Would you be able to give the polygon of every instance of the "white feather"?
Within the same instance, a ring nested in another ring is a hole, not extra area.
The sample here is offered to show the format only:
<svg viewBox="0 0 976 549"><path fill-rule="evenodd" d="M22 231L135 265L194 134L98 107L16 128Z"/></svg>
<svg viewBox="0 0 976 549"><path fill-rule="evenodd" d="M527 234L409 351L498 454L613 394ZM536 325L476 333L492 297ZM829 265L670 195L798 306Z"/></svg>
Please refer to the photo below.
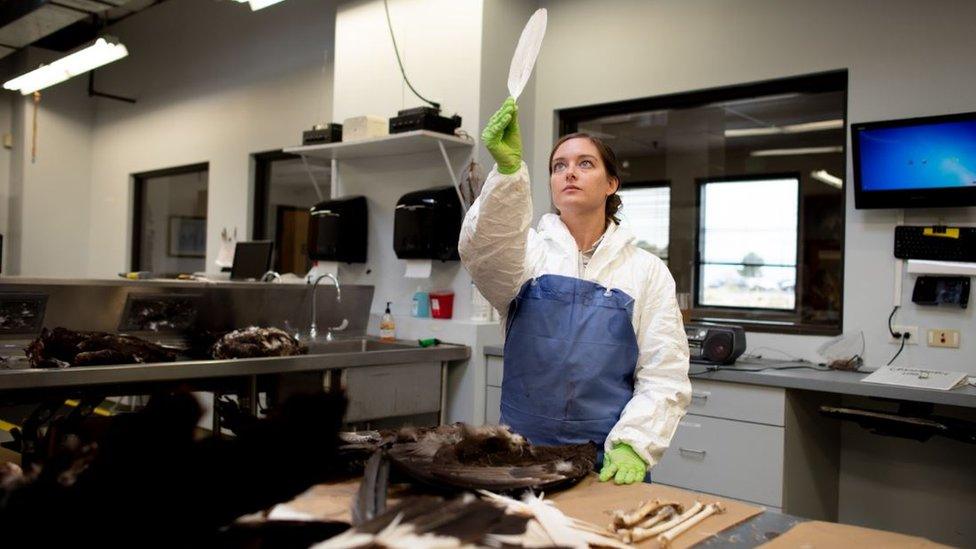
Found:
<svg viewBox="0 0 976 549"><path fill-rule="evenodd" d="M562 547L571 547L579 549L586 549L588 545L581 532L573 529L571 519L564 514L549 501L544 500L528 492L523 498L523 502L528 506L536 520L540 523L555 544Z"/></svg>
<svg viewBox="0 0 976 549"><path fill-rule="evenodd" d="M508 80L508 89L511 96L516 99L519 97L531 75L543 41L547 24L547 11L544 7L536 11L529 20L523 30L512 58Z"/></svg>

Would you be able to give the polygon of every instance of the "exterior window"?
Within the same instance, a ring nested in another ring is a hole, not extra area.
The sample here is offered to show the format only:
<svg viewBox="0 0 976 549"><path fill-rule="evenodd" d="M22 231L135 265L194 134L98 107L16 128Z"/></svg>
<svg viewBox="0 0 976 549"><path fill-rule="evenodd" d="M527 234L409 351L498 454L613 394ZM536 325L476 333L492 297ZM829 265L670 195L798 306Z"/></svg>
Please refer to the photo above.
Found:
<svg viewBox="0 0 976 549"><path fill-rule="evenodd" d="M703 306L765 309L793 311L796 307L798 205L799 177L751 178L738 180L702 181L700 189L700 223L697 304Z"/></svg>
<svg viewBox="0 0 976 549"><path fill-rule="evenodd" d="M638 246L652 253L667 263L668 258L670 211L670 187L664 182L663 184L629 184L618 191L622 201L622 206L618 213L622 226L627 227L636 237Z"/></svg>

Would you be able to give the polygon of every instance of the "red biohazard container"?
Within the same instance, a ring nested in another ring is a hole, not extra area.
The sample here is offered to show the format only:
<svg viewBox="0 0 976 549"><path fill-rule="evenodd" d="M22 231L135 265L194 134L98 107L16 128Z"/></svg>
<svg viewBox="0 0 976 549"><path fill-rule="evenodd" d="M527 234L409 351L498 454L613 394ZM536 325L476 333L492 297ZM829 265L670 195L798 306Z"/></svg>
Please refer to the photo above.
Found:
<svg viewBox="0 0 976 549"><path fill-rule="evenodd" d="M430 309L432 318L447 319L452 318L453 310L454 292L432 292L429 294L430 300Z"/></svg>

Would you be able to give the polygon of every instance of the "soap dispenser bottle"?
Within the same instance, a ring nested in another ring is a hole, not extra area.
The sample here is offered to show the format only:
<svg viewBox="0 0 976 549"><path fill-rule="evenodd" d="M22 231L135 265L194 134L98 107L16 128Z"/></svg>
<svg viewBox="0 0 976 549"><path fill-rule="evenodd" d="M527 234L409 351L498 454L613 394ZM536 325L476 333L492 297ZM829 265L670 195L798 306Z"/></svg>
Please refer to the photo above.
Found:
<svg viewBox="0 0 976 549"><path fill-rule="evenodd" d="M424 291L422 287L418 286L416 291L413 297L412 316L419 318L429 318L430 316L429 296L428 292Z"/></svg>
<svg viewBox="0 0 976 549"><path fill-rule="evenodd" d="M379 329L380 327L380 341L392 342L396 340L395 329L395 322L390 310L391 302L387 302L385 311L381 319Z"/></svg>

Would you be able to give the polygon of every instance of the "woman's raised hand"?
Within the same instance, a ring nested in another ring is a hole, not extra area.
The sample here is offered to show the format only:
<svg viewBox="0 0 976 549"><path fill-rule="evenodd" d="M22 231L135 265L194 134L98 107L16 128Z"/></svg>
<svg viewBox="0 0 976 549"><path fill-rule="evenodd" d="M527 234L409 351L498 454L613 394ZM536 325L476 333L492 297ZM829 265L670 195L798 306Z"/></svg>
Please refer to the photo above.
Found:
<svg viewBox="0 0 976 549"><path fill-rule="evenodd" d="M498 166L498 172L505 174L512 174L520 170L522 159L522 145L518 121L518 108L514 98L509 97L495 114L490 118L486 127L482 133L482 139Z"/></svg>

